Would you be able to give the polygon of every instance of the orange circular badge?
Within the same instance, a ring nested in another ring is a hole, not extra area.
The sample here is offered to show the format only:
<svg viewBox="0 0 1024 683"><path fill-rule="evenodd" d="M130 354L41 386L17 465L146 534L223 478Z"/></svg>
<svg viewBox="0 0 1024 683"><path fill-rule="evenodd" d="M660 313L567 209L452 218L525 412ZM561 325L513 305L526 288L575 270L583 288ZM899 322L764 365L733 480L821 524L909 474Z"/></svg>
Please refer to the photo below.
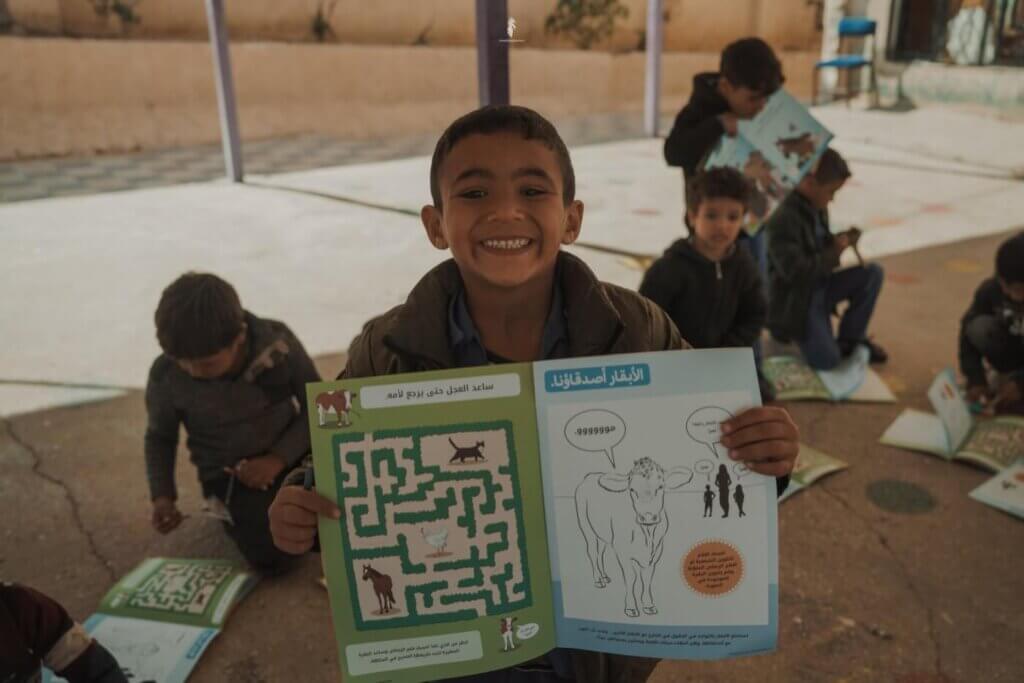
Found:
<svg viewBox="0 0 1024 683"><path fill-rule="evenodd" d="M734 546L722 540L712 539L695 544L681 560L681 575L685 583L700 596L717 597L731 592L742 581L744 572L743 558Z"/></svg>

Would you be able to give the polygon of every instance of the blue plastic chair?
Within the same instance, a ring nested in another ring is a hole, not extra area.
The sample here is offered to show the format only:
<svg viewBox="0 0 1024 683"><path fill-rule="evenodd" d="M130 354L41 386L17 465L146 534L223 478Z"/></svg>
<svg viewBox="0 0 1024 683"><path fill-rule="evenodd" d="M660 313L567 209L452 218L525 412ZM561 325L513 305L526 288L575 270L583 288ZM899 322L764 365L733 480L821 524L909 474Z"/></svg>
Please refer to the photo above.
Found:
<svg viewBox="0 0 1024 683"><path fill-rule="evenodd" d="M825 68L832 68L849 73L856 72L863 68L869 68L869 92L873 94L877 93L877 85L875 71L875 37L877 25L875 20L865 17L845 17L840 21L838 29L840 54L831 59L819 61L815 64L812 82L812 104L817 103L819 70ZM868 55L852 53L844 53L844 40L848 38L864 38L870 40L870 50ZM846 91L842 94L848 104L855 91L848 78Z"/></svg>

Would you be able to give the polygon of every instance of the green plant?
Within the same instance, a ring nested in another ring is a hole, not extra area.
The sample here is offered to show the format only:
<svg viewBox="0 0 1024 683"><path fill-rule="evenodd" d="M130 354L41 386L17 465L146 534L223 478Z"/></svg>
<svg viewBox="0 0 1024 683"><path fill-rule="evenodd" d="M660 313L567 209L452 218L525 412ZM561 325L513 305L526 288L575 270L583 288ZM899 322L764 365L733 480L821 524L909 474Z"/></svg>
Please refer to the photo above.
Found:
<svg viewBox="0 0 1024 683"><path fill-rule="evenodd" d="M89 0L96 15L102 18L108 17L112 14L118 17L124 25L140 23L140 16L136 13L135 8L142 0Z"/></svg>
<svg viewBox="0 0 1024 683"><path fill-rule="evenodd" d="M312 21L311 30L318 42L323 42L329 38L335 38L336 36L330 23L330 19L338 0L321 0Z"/></svg>
<svg viewBox="0 0 1024 683"><path fill-rule="evenodd" d="M560 0L545 22L545 32L554 34L567 36L581 49L588 49L594 44L612 35L617 18L627 18L630 10L617 0Z"/></svg>

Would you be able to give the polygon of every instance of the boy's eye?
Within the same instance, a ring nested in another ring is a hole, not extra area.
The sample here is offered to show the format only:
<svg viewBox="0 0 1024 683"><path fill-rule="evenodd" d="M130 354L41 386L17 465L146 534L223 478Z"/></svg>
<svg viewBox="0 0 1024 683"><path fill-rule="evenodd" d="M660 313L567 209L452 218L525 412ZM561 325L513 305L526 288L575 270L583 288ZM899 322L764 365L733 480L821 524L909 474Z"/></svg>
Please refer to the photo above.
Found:
<svg viewBox="0 0 1024 683"><path fill-rule="evenodd" d="M469 190L459 193L458 196L462 198L472 199L476 199L481 198L485 195L485 190L474 189L473 190Z"/></svg>
<svg viewBox="0 0 1024 683"><path fill-rule="evenodd" d="M533 187L528 187L523 190L523 194L530 197L539 196L547 194L547 191L541 188Z"/></svg>

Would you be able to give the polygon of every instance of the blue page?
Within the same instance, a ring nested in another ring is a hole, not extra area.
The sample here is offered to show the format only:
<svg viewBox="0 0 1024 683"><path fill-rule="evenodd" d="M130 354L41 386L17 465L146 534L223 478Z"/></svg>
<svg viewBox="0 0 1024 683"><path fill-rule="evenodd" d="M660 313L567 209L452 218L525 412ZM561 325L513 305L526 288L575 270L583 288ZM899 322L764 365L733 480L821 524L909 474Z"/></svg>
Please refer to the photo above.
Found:
<svg viewBox="0 0 1024 683"><path fill-rule="evenodd" d="M774 479L756 474L730 459L719 441L719 423L760 401L752 353L748 350L678 351L541 362L533 364L557 639L560 646L658 658L713 659L768 651L776 648L778 579L776 486Z"/></svg>

